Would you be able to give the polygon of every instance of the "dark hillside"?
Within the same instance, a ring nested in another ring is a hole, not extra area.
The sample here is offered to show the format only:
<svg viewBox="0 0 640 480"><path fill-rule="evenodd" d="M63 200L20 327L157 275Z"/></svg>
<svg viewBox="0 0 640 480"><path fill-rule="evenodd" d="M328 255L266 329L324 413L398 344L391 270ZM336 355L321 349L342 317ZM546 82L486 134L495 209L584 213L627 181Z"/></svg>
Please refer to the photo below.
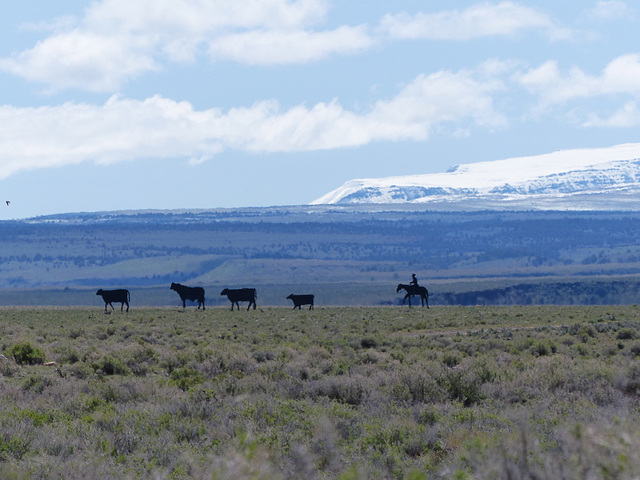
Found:
<svg viewBox="0 0 640 480"><path fill-rule="evenodd" d="M582 303L634 303L640 265L640 212L440 212L410 208L350 207L305 207L219 210L188 212L126 212L69 214L0 223L0 303L18 302L17 292L34 289L61 291L121 287L163 291L173 281L218 289L225 286L260 286L265 293L264 302L278 301L280 287L323 290L326 304L386 304L398 301L395 284L409 281L412 272L432 291L432 301L437 304ZM356 301L342 293L346 284L364 293ZM460 283L469 284L467 291L459 291Z"/></svg>

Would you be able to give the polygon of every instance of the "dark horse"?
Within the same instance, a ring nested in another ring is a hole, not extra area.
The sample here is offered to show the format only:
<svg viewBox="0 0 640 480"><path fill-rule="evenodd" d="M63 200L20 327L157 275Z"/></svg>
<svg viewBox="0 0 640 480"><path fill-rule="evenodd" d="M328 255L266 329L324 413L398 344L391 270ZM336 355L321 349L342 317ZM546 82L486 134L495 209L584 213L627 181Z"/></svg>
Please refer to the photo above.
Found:
<svg viewBox="0 0 640 480"><path fill-rule="evenodd" d="M400 290L405 290L406 294L402 301L403 305L408 298L409 302L409 306L411 307L411 297L418 294L421 298L421 303L423 307L426 305L429 309L428 298L429 294L427 289L425 287L405 284L398 284L396 292L400 292Z"/></svg>

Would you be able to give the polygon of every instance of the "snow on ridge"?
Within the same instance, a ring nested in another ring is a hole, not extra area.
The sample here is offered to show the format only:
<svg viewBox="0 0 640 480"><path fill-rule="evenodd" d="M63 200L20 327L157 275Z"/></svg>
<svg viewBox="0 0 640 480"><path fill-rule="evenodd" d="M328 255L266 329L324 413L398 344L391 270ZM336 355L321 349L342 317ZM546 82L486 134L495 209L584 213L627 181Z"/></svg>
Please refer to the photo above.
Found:
<svg viewBox="0 0 640 480"><path fill-rule="evenodd" d="M496 194L535 194L537 188L539 193L551 193L555 187L560 193L592 188L599 182L605 184L636 183L640 170L640 164L631 162L640 159L640 144L623 144L606 148L564 150L542 155L458 165L444 173L424 174L381 178L353 179L316 200L311 204L356 203L374 203L423 202L455 196L466 196Z"/></svg>

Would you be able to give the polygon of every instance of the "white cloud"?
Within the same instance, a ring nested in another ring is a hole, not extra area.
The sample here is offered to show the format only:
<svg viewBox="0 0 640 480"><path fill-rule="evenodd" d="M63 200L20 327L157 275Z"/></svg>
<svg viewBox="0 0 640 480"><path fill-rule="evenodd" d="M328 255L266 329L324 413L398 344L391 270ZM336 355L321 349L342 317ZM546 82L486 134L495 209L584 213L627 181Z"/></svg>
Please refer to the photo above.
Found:
<svg viewBox="0 0 640 480"><path fill-rule="evenodd" d="M392 37L408 39L423 38L442 40L456 40L460 41L489 36L511 36L526 30L541 30L546 32L552 39L565 38L570 35L567 30L557 27L548 16L536 9L511 2L504 2L497 4L490 4L484 3L472 6L464 10L453 10L434 13L419 13L412 15L405 13L387 15L382 19L380 27Z"/></svg>
<svg viewBox="0 0 640 480"><path fill-rule="evenodd" d="M435 126L451 123L455 132L474 125L493 128L504 124L505 120L493 107L491 94L502 87L499 83L475 79L472 72L442 72L432 75L418 77L390 100L376 103L366 113L357 113L344 109L337 101L317 104L310 108L300 105L283 112L276 101L261 102L249 107L229 109L226 113L216 109L198 111L188 102L180 102L157 96L142 101L113 97L103 105L72 103L36 108L0 107L0 180L22 170L92 162L102 164L146 158L183 158L193 165L206 161L225 149L234 149L252 152L294 152L359 146L376 141L424 140Z"/></svg>
<svg viewBox="0 0 640 480"><path fill-rule="evenodd" d="M629 7L626 2L618 0L608 0L606 1L598 1L595 7L591 8L586 11L586 15L591 18L599 20L609 20L629 18L635 14L634 10Z"/></svg>
<svg viewBox="0 0 640 480"><path fill-rule="evenodd" d="M22 108L7 106L0 107L0 122L2 132L0 138L0 178L6 178L17 171L74 164L88 161L103 164L139 158L159 158L193 156L211 156L219 152L221 147L214 138L207 139L202 130L202 126L216 111L195 112L189 103L173 101L158 97L153 97L141 102L113 97L102 106L68 102L59 106L50 107Z"/></svg>
<svg viewBox="0 0 640 480"><path fill-rule="evenodd" d="M603 118L596 114L590 115L588 120L584 124L585 127L597 127L620 128L636 127L640 125L640 109L635 101L628 102L607 118Z"/></svg>
<svg viewBox="0 0 640 480"><path fill-rule="evenodd" d="M491 128L504 126L507 120L494 109L491 94L503 88L502 84L492 80L483 81L477 80L471 72L454 73L443 71L427 76L421 75L390 101L378 102L368 117L369 121L376 125L380 137L391 140L411 139L418 140L425 140L435 125L449 122L460 123L471 119L475 124Z"/></svg>
<svg viewBox="0 0 640 480"><path fill-rule="evenodd" d="M202 34L213 31L240 28L294 29L318 23L327 13L329 5L327 0L245 0L239 1L217 0L137 0L133 3L129 0L103 0L91 6L87 11L84 22L89 28L113 31L139 32L168 30L182 34Z"/></svg>
<svg viewBox="0 0 640 480"><path fill-rule="evenodd" d="M588 99L608 95L624 95L636 97L640 96L640 54L627 54L618 57L611 61L602 71L600 75L590 75L576 67L571 68L566 74L561 73L556 61L549 61L525 73L519 73L514 76L515 81L531 92L538 96L538 109L542 110L578 99Z"/></svg>
<svg viewBox="0 0 640 480"><path fill-rule="evenodd" d="M165 69L168 62L193 62L207 55L211 61L228 60L249 64L272 65L318 61L334 55L350 55L369 49L379 41L366 25L321 28L331 6L329 0L135 0L102 0L90 4L81 18L63 17L48 23L52 33L33 47L0 60L0 69L31 81L45 84L53 91L75 88L99 92L117 92L123 83L146 73ZM437 13L387 14L381 21L379 30L395 38L409 38L467 40L485 36L511 36L527 30L544 31L551 39L567 36L567 32L557 26L545 13L533 8L507 1L497 4L482 3L463 10L450 10Z"/></svg>
<svg viewBox="0 0 640 480"><path fill-rule="evenodd" d="M82 19L51 22L55 27L53 34L39 42L32 48L0 60L0 69L33 81L50 85L52 89L78 88L101 92L115 92L123 82L147 72L159 70L166 61L194 61L200 53L208 51L213 61L221 58L250 63L273 64L304 62L321 59L334 54L349 54L370 46L372 42L363 27L344 27L323 31L313 31L310 27L323 21L328 8L328 0L247 0L241 1L209 0L104 0L88 7Z"/></svg>
<svg viewBox="0 0 640 480"><path fill-rule="evenodd" d="M147 45L139 44L136 38L130 38L107 36L76 30L70 32L55 35L40 42L34 47L10 58L0 59L0 69L25 78L30 81L48 83L53 90L72 87L96 91L113 91L117 89L124 78L132 78L145 72L159 69L159 65L147 52Z"/></svg>
<svg viewBox="0 0 640 480"><path fill-rule="evenodd" d="M373 40L367 35L365 27L341 27L332 31L316 32L309 32L300 30L290 31L254 31L223 36L210 42L209 47L209 53L212 59L227 59L250 64L266 64L295 63L319 60L334 54L349 54L369 48L373 44Z"/></svg>

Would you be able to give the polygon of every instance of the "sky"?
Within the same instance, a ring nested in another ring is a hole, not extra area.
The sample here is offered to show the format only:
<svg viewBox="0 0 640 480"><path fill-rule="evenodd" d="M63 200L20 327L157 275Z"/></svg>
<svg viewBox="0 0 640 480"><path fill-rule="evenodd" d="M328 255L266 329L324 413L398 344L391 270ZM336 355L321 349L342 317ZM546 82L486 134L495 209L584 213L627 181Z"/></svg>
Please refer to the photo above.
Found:
<svg viewBox="0 0 640 480"><path fill-rule="evenodd" d="M149 209L184 209L307 204L354 178L370 178L444 172L453 165L543 154L572 148L598 148L640 141L640 5L629 0L498 1L362 0L33 0L4 4L0 26L0 219L23 218L57 213Z"/></svg>

